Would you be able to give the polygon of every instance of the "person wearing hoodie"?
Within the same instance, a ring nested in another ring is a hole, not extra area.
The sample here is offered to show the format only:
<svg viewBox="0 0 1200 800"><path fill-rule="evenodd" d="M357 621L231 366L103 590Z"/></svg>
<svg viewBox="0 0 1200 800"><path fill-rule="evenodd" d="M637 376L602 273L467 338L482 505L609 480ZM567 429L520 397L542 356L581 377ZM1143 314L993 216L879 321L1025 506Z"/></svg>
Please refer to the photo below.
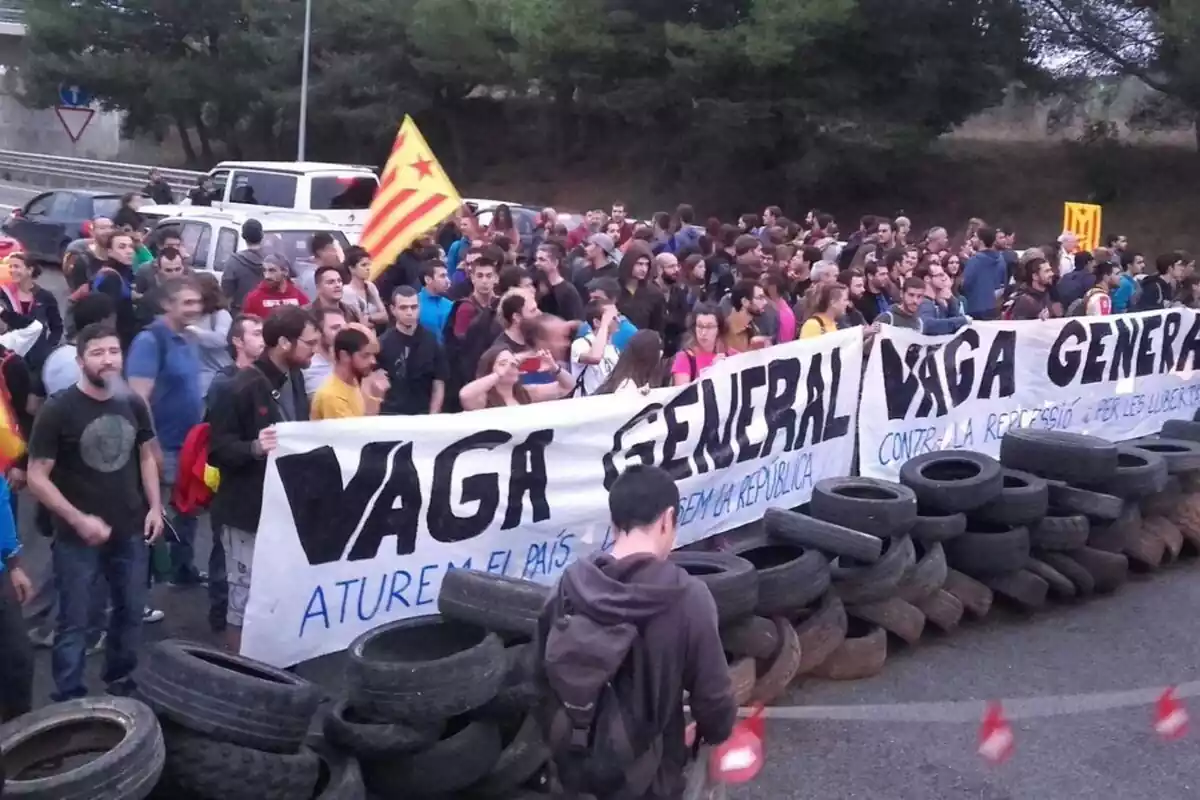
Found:
<svg viewBox="0 0 1200 800"><path fill-rule="evenodd" d="M641 800L665 800L682 796L689 756L683 698L687 692L697 743L720 744L732 734L737 708L719 634L716 604L704 584L668 558L676 539L679 490L670 475L658 466L631 466L611 485L609 503L614 538L611 550L586 556L568 566L539 619L535 641L535 683L540 691L535 713L552 754L552 789L573 795L588 794L603 800L614 795ZM619 786L598 787L599 771L617 779ZM623 736L613 737L615 715L624 717ZM592 745L577 746L576 737L582 733Z"/></svg>
<svg viewBox="0 0 1200 800"><path fill-rule="evenodd" d="M1001 252L996 249L997 234L993 228L983 227L978 230L976 234L982 249L969 259L963 269L963 292L965 297L966 313L975 319L990 320L998 318L998 302L1008 281L1008 267Z"/></svg>
<svg viewBox="0 0 1200 800"><path fill-rule="evenodd" d="M1176 288L1183 276L1187 260L1178 251L1158 256L1156 260L1156 274L1148 276L1141 282L1140 293L1132 310L1137 311L1160 310L1170 307L1174 301Z"/></svg>
<svg viewBox="0 0 1200 800"><path fill-rule="evenodd" d="M929 335L942 335L954 333L970 322L970 317L963 313L959 299L953 295L950 279L939 262L933 261L917 268L913 276L924 281L926 295L918 307L918 315L922 324L922 332Z"/></svg>
<svg viewBox="0 0 1200 800"><path fill-rule="evenodd" d="M700 240L705 233L705 229L695 224L695 212L692 206L687 204L680 204L677 209L675 218L678 224L678 228L675 234L668 242L667 251L678 254L687 250L700 250Z"/></svg>
<svg viewBox="0 0 1200 800"><path fill-rule="evenodd" d="M263 246L264 234L261 222L255 219L247 219L242 228L241 235L246 244L246 248L235 253L227 260L222 269L221 287L223 292L229 299L232 313L237 313L241 311L247 294L263 281L263 263L264 259Z"/></svg>

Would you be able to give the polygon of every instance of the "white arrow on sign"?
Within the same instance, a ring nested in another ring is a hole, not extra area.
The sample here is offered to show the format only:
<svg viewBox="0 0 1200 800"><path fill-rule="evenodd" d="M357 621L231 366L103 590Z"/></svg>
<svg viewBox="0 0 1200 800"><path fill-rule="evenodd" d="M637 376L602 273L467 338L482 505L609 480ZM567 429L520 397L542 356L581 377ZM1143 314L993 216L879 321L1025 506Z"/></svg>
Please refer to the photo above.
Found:
<svg viewBox="0 0 1200 800"><path fill-rule="evenodd" d="M61 106L54 108L61 124L73 143L77 143L95 114L94 109L86 108L74 108Z"/></svg>

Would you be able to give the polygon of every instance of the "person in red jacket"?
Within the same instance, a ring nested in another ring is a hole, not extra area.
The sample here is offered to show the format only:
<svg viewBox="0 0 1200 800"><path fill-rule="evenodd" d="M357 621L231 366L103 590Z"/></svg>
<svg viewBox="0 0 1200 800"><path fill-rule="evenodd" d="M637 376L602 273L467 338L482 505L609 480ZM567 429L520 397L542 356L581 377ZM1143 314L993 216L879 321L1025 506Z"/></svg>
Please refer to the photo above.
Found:
<svg viewBox="0 0 1200 800"><path fill-rule="evenodd" d="M290 280L290 269L285 259L277 254L268 254L263 260L263 281L247 294L243 302L243 313L253 315L265 319L273 308L287 305L306 306L310 299Z"/></svg>

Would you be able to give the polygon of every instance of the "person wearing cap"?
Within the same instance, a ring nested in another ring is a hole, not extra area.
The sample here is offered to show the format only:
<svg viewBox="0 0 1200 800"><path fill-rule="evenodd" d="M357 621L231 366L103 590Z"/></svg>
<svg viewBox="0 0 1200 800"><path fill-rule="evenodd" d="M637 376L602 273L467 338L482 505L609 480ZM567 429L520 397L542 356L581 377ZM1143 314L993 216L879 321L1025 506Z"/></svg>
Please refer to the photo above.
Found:
<svg viewBox="0 0 1200 800"><path fill-rule="evenodd" d="M262 283L264 258L263 245L264 234L261 222L255 219L248 219L242 226L241 235L247 247L231 255L222 268L221 288L225 296L230 299L231 313L237 314L242 311L247 294Z"/></svg>
<svg viewBox="0 0 1200 800"><path fill-rule="evenodd" d="M588 284L599 278L618 278L619 270L618 266L620 254L612 237L604 233L597 233L590 236L585 247L585 262L575 270L572 281L582 297L588 296Z"/></svg>

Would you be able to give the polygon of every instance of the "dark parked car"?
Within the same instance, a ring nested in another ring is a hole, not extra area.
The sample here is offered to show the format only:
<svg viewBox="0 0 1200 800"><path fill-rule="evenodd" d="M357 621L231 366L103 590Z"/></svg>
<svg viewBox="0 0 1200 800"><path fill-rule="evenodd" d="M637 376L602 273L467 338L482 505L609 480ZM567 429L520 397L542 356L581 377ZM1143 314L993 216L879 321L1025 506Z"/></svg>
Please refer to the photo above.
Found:
<svg viewBox="0 0 1200 800"><path fill-rule="evenodd" d="M33 260L61 264L66 247L72 241L84 236L84 224L97 217L112 217L117 213L121 194L80 189L58 189L33 197L24 207L14 209L2 227L4 232L20 241Z"/></svg>

